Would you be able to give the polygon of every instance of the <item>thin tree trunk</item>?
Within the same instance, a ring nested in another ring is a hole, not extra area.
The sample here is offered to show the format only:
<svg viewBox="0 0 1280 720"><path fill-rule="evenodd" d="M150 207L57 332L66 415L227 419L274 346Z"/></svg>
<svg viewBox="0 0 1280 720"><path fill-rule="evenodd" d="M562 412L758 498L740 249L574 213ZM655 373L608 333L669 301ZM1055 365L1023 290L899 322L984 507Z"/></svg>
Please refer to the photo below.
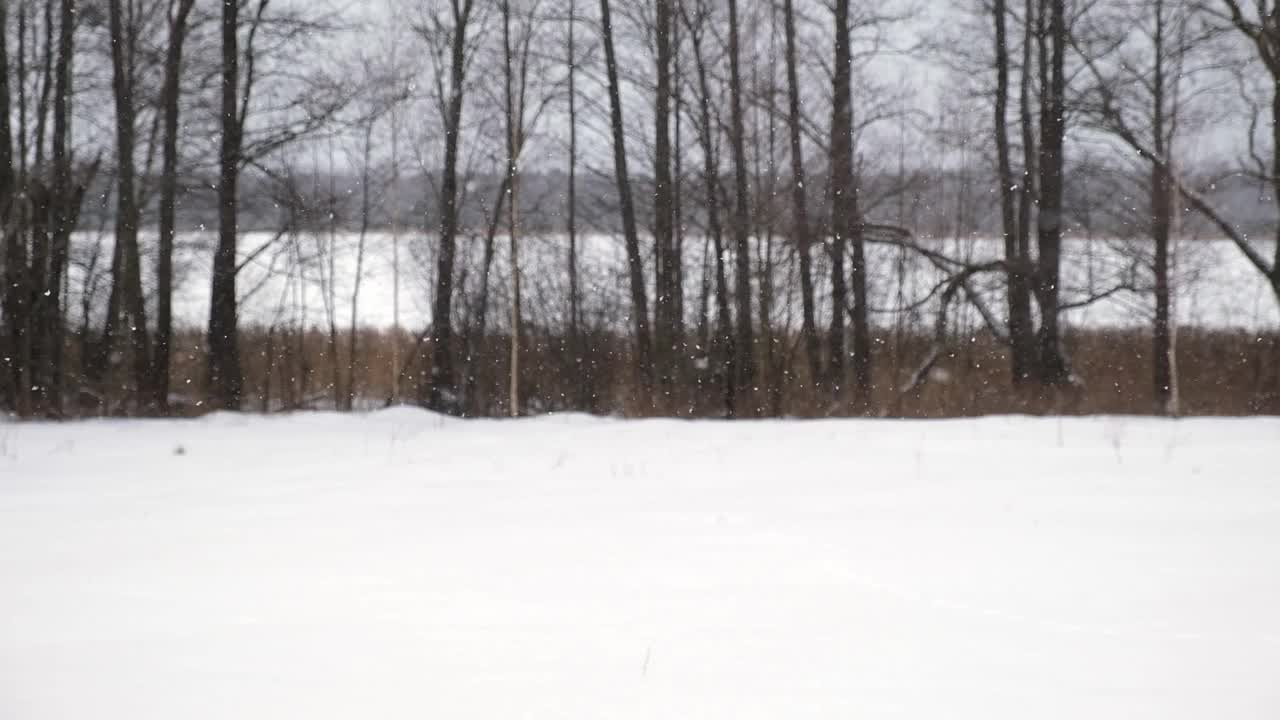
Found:
<svg viewBox="0 0 1280 720"><path fill-rule="evenodd" d="M837 0L835 8L835 48L832 137L831 148L832 155L833 233L836 237L834 246L841 247L843 238L847 238L850 254L849 288L854 304L852 309L853 349L852 355L855 384L855 400L860 410L866 411L871 400L871 355L868 310L867 277L863 236L863 224L858 204L858 183L855 175L853 138L851 84L852 78L852 60L850 42L850 0ZM839 304L833 308L833 314L842 315L849 310L844 304L844 293L841 287ZM842 258L833 265L833 274L844 272ZM839 346L843 353L843 340Z"/></svg>
<svg viewBox="0 0 1280 720"><path fill-rule="evenodd" d="M44 168L45 147L47 124L52 90L54 83L54 60L55 52L54 29L54 9L61 4L48 0L44 4L44 24L45 34L43 46L40 94L37 104L34 157L34 168Z"/></svg>
<svg viewBox="0 0 1280 720"><path fill-rule="evenodd" d="M736 353L735 360L740 410L752 415L756 414L756 400L753 385L755 377L754 366L754 348L750 267L748 171L746 161L742 106L742 86L739 55L740 51L737 0L729 0L729 40L730 86L731 106L730 139L734 165L734 185L735 203L732 223L735 249L735 296L737 312Z"/></svg>
<svg viewBox="0 0 1280 720"><path fill-rule="evenodd" d="M1156 412L1173 415L1178 413L1178 397L1174 369L1171 297L1169 278L1169 250L1171 231L1172 205L1171 187L1166 169L1153 164L1151 180L1151 231L1155 247L1153 264L1155 305L1153 329L1153 387ZM1154 66L1152 82L1152 121L1153 147L1157 156L1166 158L1170 157L1168 144L1170 140L1166 112L1166 85L1168 81L1165 67L1166 35L1165 0L1154 0L1152 9L1155 21L1153 44Z"/></svg>
<svg viewBox="0 0 1280 720"><path fill-rule="evenodd" d="M566 209L568 244L569 319L568 324L569 351L573 367L578 374L579 381L576 385L579 393L577 400L578 409L584 409L590 396L590 369L584 364L584 349L581 341L578 272L576 171L577 167L577 146L576 83L577 61L575 44L576 0L570 0L569 7L567 48L568 62L568 109L569 135L567 205Z"/></svg>
<svg viewBox="0 0 1280 720"><path fill-rule="evenodd" d="M239 82L238 2L223 2L221 25L222 53L221 80L221 143L219 155L219 231L212 272L210 316L208 331L208 387L212 406L219 409L235 410L240 408L242 380L237 333L238 315L236 289L238 199L237 191L242 139L242 124L237 106Z"/></svg>
<svg viewBox="0 0 1280 720"><path fill-rule="evenodd" d="M9 222L13 214L22 212L13 206L17 180L13 171L13 150L10 114L11 102L11 91L7 41L7 3L0 3L0 232L4 240L4 280L3 307L5 332L2 347L5 365L0 383L1 400L7 407L17 410L17 401L20 379L17 371L23 334L21 327L26 319L18 313L22 311L22 278L25 274L24 242L17 224ZM22 87L25 77L22 71L23 53L23 8L19 8L19 48L17 84L20 98L24 95ZM20 127L20 135L26 131Z"/></svg>
<svg viewBox="0 0 1280 720"><path fill-rule="evenodd" d="M519 380L520 374L520 351L521 291L518 246L519 186L518 154L521 146L521 126L523 122L523 108L514 88L514 74L510 28L511 18L510 0L502 0L501 6L503 31L507 164L508 185L511 198L507 205L508 213L508 232L510 263L512 276L512 298L510 310L510 353L509 412L512 417L518 417L521 413Z"/></svg>
<svg viewBox="0 0 1280 720"><path fill-rule="evenodd" d="M364 261L366 238L370 224L371 196L369 187L373 129L373 120L365 128L362 148L360 229L357 244L357 258L351 298L351 312L349 329L345 405L343 409L350 412L353 408L356 395L356 374L358 343L358 311Z"/></svg>
<svg viewBox="0 0 1280 720"><path fill-rule="evenodd" d="M490 217L485 238L478 296L473 321L464 330L464 345L466 349L468 366L466 371L464 396L471 415L480 415L483 411L477 400L477 376L480 359L476 344L485 342L487 333L488 306L490 270L492 266L495 250L496 234L500 225L507 193L510 176L504 172L497 192L492 214Z"/></svg>
<svg viewBox="0 0 1280 720"><path fill-rule="evenodd" d="M844 380L845 343L844 338L844 319L848 311L844 256L845 246L852 238L855 221L852 134L851 83L851 59L849 42L849 0L835 0L835 60L833 76L833 102L830 153L832 208L832 313L830 343L829 379L837 391Z"/></svg>
<svg viewBox="0 0 1280 720"><path fill-rule="evenodd" d="M445 120L445 155L441 187L441 227L437 266L437 274L431 326L432 360L429 378L420 386L427 391L425 406L440 412L459 414L460 407L455 386L452 351L452 316L453 270L459 221L458 203L458 153L460 140L466 64L466 35L474 0L452 0L454 23L451 47L449 96Z"/></svg>
<svg viewBox="0 0 1280 720"><path fill-rule="evenodd" d="M72 158L68 147L71 119L72 65L74 48L75 0L62 0L60 15L53 101L53 116L52 163L54 176L50 205L51 212L48 269L42 290L35 299L35 315L41 326L38 340L43 345L41 374L38 381L41 402L46 412L57 415L62 413L62 355L64 325L61 313L62 283L69 254L69 239L75 224L75 205L82 194L72 187Z"/></svg>
<svg viewBox="0 0 1280 720"><path fill-rule="evenodd" d="M602 39L604 46L607 75L615 175L619 196L620 209L627 257L632 305L632 315L636 344L636 373L643 405L652 405L653 368L646 293L638 233L627 165L621 94L615 53L609 0L601 0Z"/></svg>
<svg viewBox="0 0 1280 720"><path fill-rule="evenodd" d="M1016 307L1020 319L1009 318L1011 339L1021 344L1027 377L1040 377L1039 361L1035 346L1035 325L1031 307L1034 272L1031 256L1031 242L1032 210L1036 200L1037 158L1038 152L1031 98L1033 71L1033 46L1035 42L1036 0L1025 0L1022 63L1019 87L1019 119L1023 149L1022 177L1019 186L1016 249L1020 272L1012 273L1009 281L1019 283ZM1014 339L1013 324L1020 324L1021 337Z"/></svg>
<svg viewBox="0 0 1280 720"><path fill-rule="evenodd" d="M195 0L179 0L177 11L170 24L169 44L166 53L162 99L163 125L164 131L162 155L161 194L159 205L159 249L157 261L157 323L152 366L153 378L151 385L157 409L164 415L169 411L168 397L169 391L172 332L173 260L176 231L177 174L181 68L188 19Z"/></svg>
<svg viewBox="0 0 1280 720"><path fill-rule="evenodd" d="M802 332L811 383L818 384L822 382L819 340L815 317L815 303L810 251L812 239L808 213L803 150L801 142L800 88L796 56L796 33L793 0L784 0L785 63L788 82L788 135L791 159L793 216L793 233L799 258L802 308Z"/></svg>
<svg viewBox="0 0 1280 720"><path fill-rule="evenodd" d="M135 142L134 71L130 61L133 54L135 28L125 24L120 0L110 0L108 7L111 38L112 84L115 102L117 155L117 203L115 240L118 250L114 255L119 264L113 264L112 275L120 300L119 315L107 318L129 340L130 372L130 405L147 396L146 390L150 377L150 352L142 291L138 235L141 214L135 189Z"/></svg>
<svg viewBox="0 0 1280 720"><path fill-rule="evenodd" d="M1001 202L1002 229L1007 275L1008 329L1010 344L1010 359L1012 382L1018 386L1029 376L1033 365L1034 349L1030 315L1030 300L1026 281L1025 260L1020 241L1021 228L1019 223L1016 193L1029 179L1024 171L1022 184L1014 180L1007 124L1009 85L1009 62L1006 0L995 0L993 11L995 27L997 85L994 112L994 128L996 140ZM1028 210L1024 193L1023 210Z"/></svg>
<svg viewBox="0 0 1280 720"><path fill-rule="evenodd" d="M331 134L328 139L328 173L329 179L328 208L328 244L321 257L327 264L327 272L321 268L322 289L324 293L324 304L328 329L328 353L330 361L331 393L335 410L341 410L344 406L346 394L342 388L342 379L341 364L338 355L338 336L336 294L336 266L338 214L334 157L333 138ZM321 243L317 237L317 247Z"/></svg>
<svg viewBox="0 0 1280 720"><path fill-rule="evenodd" d="M392 377L391 398L393 402L400 398L401 363L400 288L400 246L399 223L400 201L400 170L398 150L400 128L398 108L398 104L391 107L391 154L392 176L391 185L392 207L390 215L392 240L392 262L393 310ZM399 66L393 62L393 66L398 74Z"/></svg>
<svg viewBox="0 0 1280 720"><path fill-rule="evenodd" d="M684 209L682 195L683 188L682 103L682 80L683 74L680 70L680 25L673 17L671 24L672 54L675 70L672 80L672 99L674 120L671 194L673 237L673 251L670 264L670 288L672 295L671 309L673 320L673 361L677 363L676 374L677 382L683 382L687 365L684 361L686 355L685 332L684 246L685 240ZM673 0L677 5L683 0Z"/></svg>
<svg viewBox="0 0 1280 720"><path fill-rule="evenodd" d="M655 91L654 196L654 238L657 262L654 307L654 352L663 411L670 411L671 394L675 381L674 343L677 321L674 311L674 293L675 255L673 237L673 224L670 121L671 117L671 75L672 53L671 36L672 14L671 0L655 0L656 87Z"/></svg>
<svg viewBox="0 0 1280 720"><path fill-rule="evenodd" d="M1063 228L1063 176L1065 125L1065 78L1064 67L1066 38L1065 0L1042 0L1041 23L1043 19L1044 3L1048 3L1050 13L1048 31L1041 36L1041 100L1039 164L1038 264L1037 295L1041 312L1041 323L1038 340L1042 383L1053 386L1067 384L1070 374L1061 344L1059 317L1061 247Z"/></svg>
<svg viewBox="0 0 1280 720"><path fill-rule="evenodd" d="M711 108L712 99L706 62L702 53L702 27L705 16L703 3L699 2L699 14L695 19L685 15L685 24L691 35L699 93L699 141L702 147L703 167L703 181L705 186L707 227L714 252L716 321L713 339L709 346L720 350L719 362L723 365L722 401L725 416L731 418L737 413L734 332L730 311L730 303L720 211L720 188L718 155L714 136L715 128Z"/></svg>
<svg viewBox="0 0 1280 720"><path fill-rule="evenodd" d="M8 56L8 5L7 1L0 4L0 230L9 233L7 223L15 181L13 145L11 118L11 92ZM16 83L20 86L24 79L20 73Z"/></svg>

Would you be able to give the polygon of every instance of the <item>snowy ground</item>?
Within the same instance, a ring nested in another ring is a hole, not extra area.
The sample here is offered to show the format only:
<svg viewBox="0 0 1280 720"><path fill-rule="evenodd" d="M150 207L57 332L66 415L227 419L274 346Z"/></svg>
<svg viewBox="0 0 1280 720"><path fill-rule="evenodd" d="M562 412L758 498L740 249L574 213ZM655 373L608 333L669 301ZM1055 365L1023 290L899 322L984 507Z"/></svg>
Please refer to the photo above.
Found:
<svg viewBox="0 0 1280 720"><path fill-rule="evenodd" d="M565 417L518 421L451 421L403 408L365 416L211 417L200 420L0 425L0 717L10 720L429 718L693 718L1266 719L1280 718L1280 479L1274 456L1280 420L997 419L934 422L636 422Z"/></svg>

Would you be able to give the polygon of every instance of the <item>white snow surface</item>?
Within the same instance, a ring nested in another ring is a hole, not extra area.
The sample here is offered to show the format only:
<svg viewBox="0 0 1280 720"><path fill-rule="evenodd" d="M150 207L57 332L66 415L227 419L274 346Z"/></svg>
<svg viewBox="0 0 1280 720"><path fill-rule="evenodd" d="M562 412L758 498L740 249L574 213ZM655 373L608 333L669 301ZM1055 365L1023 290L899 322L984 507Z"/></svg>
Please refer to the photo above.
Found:
<svg viewBox="0 0 1280 720"><path fill-rule="evenodd" d="M364 415L212 416L199 420L0 424L0 718L11 720L430 718L675 718L1272 719L1280 716L1280 476L1275 459L1278 419L995 418L949 421L629 421L563 416L514 421L460 421L402 408Z"/></svg>

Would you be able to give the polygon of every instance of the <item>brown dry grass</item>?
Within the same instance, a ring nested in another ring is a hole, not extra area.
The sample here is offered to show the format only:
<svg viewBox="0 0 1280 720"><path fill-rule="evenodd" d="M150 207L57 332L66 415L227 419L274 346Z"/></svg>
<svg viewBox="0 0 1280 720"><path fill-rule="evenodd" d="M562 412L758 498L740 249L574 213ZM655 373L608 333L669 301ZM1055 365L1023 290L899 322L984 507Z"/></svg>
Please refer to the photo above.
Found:
<svg viewBox="0 0 1280 720"><path fill-rule="evenodd" d="M817 417L863 414L913 418L961 417L1000 413L1063 414L1150 414L1156 411L1151 383L1150 333L1136 330L1112 331L1074 330L1065 339L1080 386L1061 390L1045 389L1034 383L1012 387L1005 349L987 335L955 340L921 387L904 394L901 389L931 349L932 339L921 335L876 338L873 409L859 413L848 389L816 391L803 371L804 358L794 338L775 344L782 356L766 381L740 407L739 415ZM533 334L523 344L521 387L524 412L575 411L632 416L723 416L722 381L713 362L701 369L692 357L682 364L680 380L656 393L656 403L637 390L627 342L621 338L602 334L584 340L588 350L577 357L561 337ZM1183 329L1178 339L1177 358L1182 415L1280 414L1280 335L1257 335L1238 331ZM261 411L333 407L333 365L325 333L314 329L301 334L246 330L241 335L241 351L245 374L244 410ZM392 399L394 343L410 368L403 374L397 401L415 402L420 371L430 347L406 333L362 329L358 338L357 408L379 407ZM468 415L507 416L509 344L506 335L491 335L476 342L471 363L466 362L459 343L459 375L474 371L474 394L467 404ZM173 387L183 413L200 413L203 393L203 342L199 333L181 333L173 359ZM345 369L348 337L339 336L338 364Z"/></svg>

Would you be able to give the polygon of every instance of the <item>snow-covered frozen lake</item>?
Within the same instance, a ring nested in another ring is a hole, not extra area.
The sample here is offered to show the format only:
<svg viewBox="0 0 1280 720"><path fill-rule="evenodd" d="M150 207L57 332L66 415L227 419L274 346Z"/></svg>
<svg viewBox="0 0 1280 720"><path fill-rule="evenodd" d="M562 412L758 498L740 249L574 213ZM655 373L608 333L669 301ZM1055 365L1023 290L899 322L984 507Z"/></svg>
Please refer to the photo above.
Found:
<svg viewBox="0 0 1280 720"><path fill-rule="evenodd" d="M323 325L332 254L334 308L341 328L349 322L357 263L358 233L285 236L256 232L241 236L240 315L243 323ZM1176 318L1184 326L1269 331L1280 325L1280 307L1264 278L1229 241L1183 238L1174 250L1172 281ZM1089 328L1150 327L1154 310L1150 291L1151 249L1146 241L1071 238L1065 243L1063 262L1064 302L1073 303L1129 284L1139 291L1110 294L1093 305L1071 309L1064 316L1070 325ZM414 332L428 325L434 269L434 241L418 233L395 238L386 233L370 233L365 241L357 322L364 326L392 327L398 305L400 324ZM580 237L583 316L624 331L630 307L625 255L620 239L596 233ZM872 321L892 326L896 310L918 304L944 276L925 259L882 244L868 246ZM552 324L567 311L566 236L532 235L521 240L521 265L527 300L539 322ZM179 235L174 306L175 322L190 327L205 327L208 317L213 233L193 232ZM110 236L78 232L73 241L75 261L70 280L71 314L77 323L86 288L101 314L109 284L100 276L110 268ZM797 330L800 324L800 303L794 251L778 238L774 246L775 326ZM1003 246L998 239L921 239L922 244L949 257L975 262L1000 258ZM685 280L689 326L696 326L706 242L689 237L686 247ZM475 290L482 240L468 236L459 241L458 284ZM510 272L505 236L498 240L490 284L494 307L506 307ZM813 252L820 326L828 323L829 271L827 253ZM989 274L976 277L972 286L997 310L1005 306L1001 276ZM982 324L976 312L964 303L950 313L970 328ZM932 331L937 301L920 306L916 320ZM1275 244L1260 240L1255 247L1267 258L1273 257ZM502 328L506 312L491 313L490 327ZM652 257L646 254L646 276L652 281ZM143 250L149 253L154 243L147 235ZM398 303L394 269L400 267ZM147 283L154 260L146 257ZM85 272L97 253L93 273Z"/></svg>
<svg viewBox="0 0 1280 720"><path fill-rule="evenodd" d="M191 421L98 421L0 425L0 717L15 720L462 718L788 718L1272 720L1280 715L1280 482L1274 457L1280 419L995 418L949 421L680 422L553 417L516 421L456 421L405 408L365 415L213 416Z"/></svg>

